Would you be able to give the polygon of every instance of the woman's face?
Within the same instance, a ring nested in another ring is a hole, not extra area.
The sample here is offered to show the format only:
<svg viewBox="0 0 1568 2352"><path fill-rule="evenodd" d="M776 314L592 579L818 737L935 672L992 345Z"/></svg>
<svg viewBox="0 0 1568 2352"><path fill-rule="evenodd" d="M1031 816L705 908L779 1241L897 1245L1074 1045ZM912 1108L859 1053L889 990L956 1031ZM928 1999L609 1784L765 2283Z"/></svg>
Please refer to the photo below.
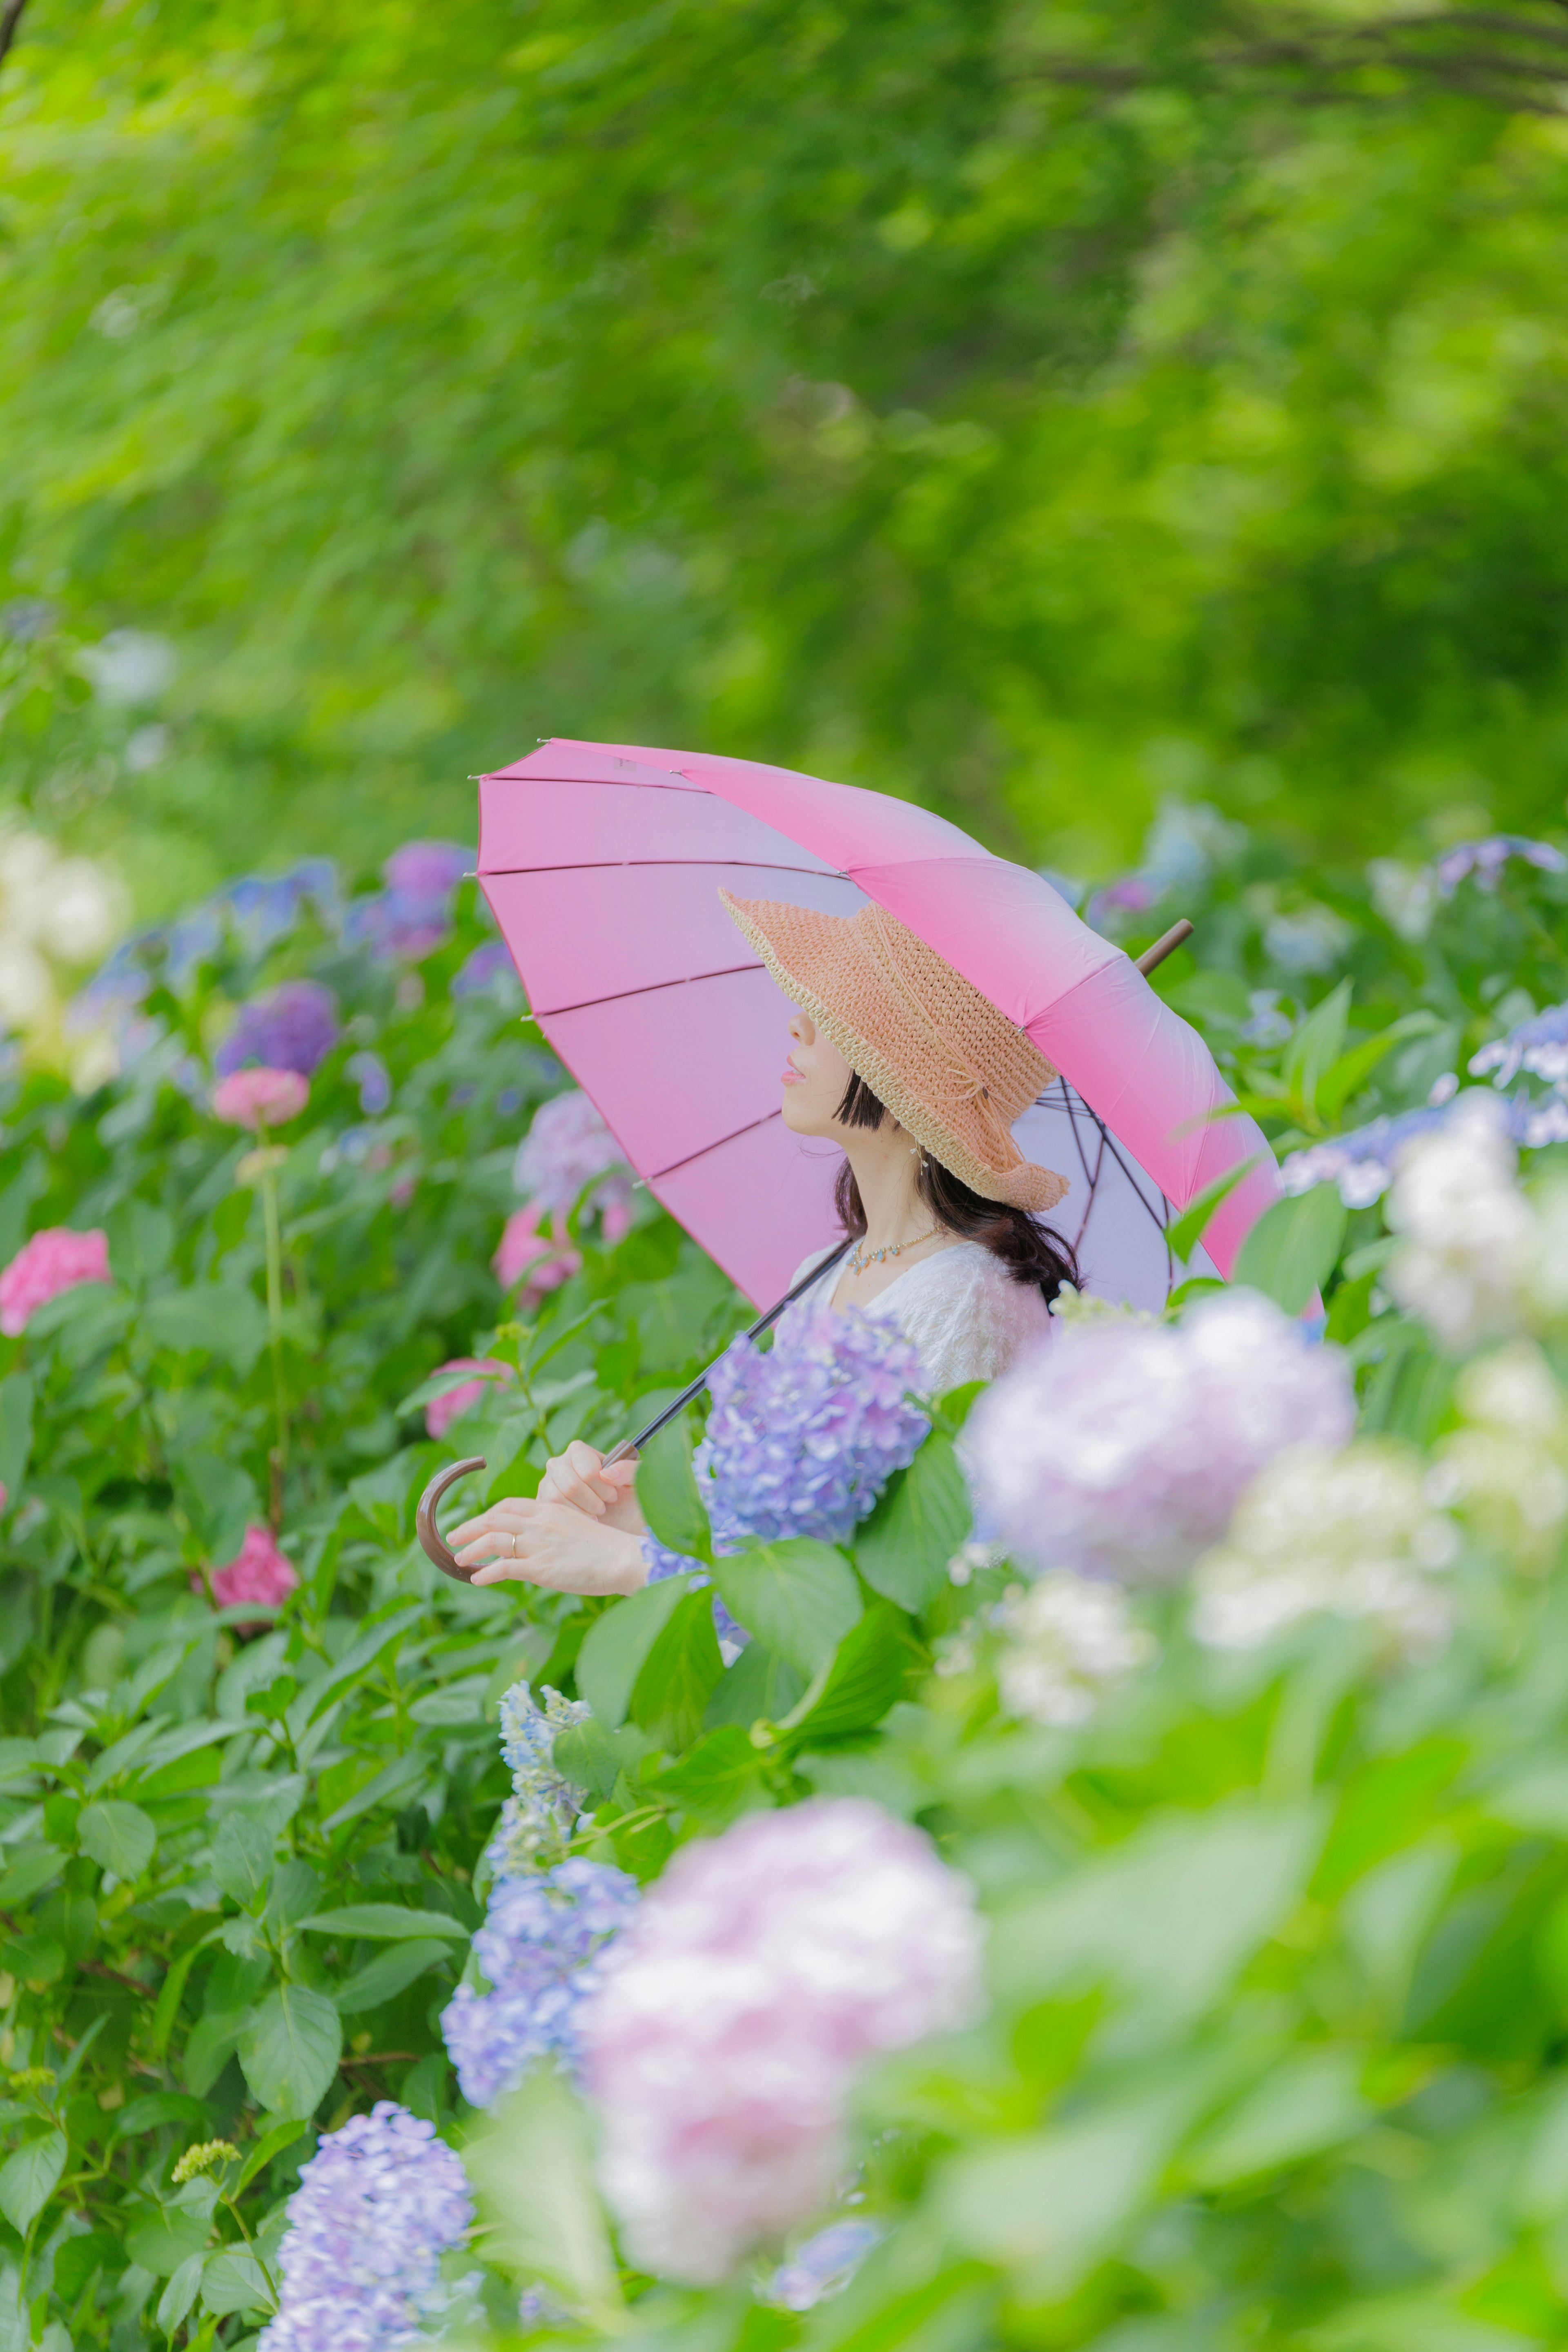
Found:
<svg viewBox="0 0 1568 2352"><path fill-rule="evenodd" d="M852 1076L850 1065L806 1013L797 1011L789 1024L790 1045L784 1071L782 1112L784 1124L795 1133L843 1139L846 1133L835 1116Z"/></svg>

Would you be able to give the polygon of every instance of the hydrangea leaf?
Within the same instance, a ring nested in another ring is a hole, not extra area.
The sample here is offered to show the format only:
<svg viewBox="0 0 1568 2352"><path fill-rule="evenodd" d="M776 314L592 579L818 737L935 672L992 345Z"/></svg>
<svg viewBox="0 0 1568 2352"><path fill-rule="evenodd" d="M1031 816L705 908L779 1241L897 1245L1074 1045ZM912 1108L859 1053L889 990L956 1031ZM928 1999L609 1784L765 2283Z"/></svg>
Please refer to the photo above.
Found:
<svg viewBox="0 0 1568 2352"><path fill-rule="evenodd" d="M913 1614L924 1609L948 1583L948 1563L969 1535L973 1515L970 1495L951 1439L938 1431L927 1439L906 1471L896 1474L854 1539L855 1562L868 1586Z"/></svg>
<svg viewBox="0 0 1568 2352"><path fill-rule="evenodd" d="M230 1813L219 1826L212 1849L212 1872L223 1891L246 1908L254 1906L268 1885L273 1867L273 1841L262 1825L244 1813Z"/></svg>
<svg viewBox="0 0 1568 2352"><path fill-rule="evenodd" d="M810 1679L755 1638L721 1676L710 1697L704 1714L705 1727L711 1729L732 1724L748 1731L757 1721L782 1721L801 1698Z"/></svg>
<svg viewBox="0 0 1568 2352"><path fill-rule="evenodd" d="M126 1800L99 1800L84 1808L77 1822L77 1835L84 1852L121 1881L133 1882L147 1869L156 1847L157 1832L153 1822L141 1808Z"/></svg>
<svg viewBox="0 0 1568 2352"><path fill-rule="evenodd" d="M1363 2051L1331 2046L1291 2055L1252 2086L1183 2163L1183 2173L1202 2189L1220 2189L1314 2157L1356 2135L1373 2121L1374 2112L1361 2094L1360 2080L1365 2062Z"/></svg>
<svg viewBox="0 0 1568 2352"><path fill-rule="evenodd" d="M622 1771L631 1771L652 1745L647 1737L634 1725L612 1732L592 1716L584 1722L568 1727L556 1735L552 1756L556 1768L566 1782L599 1803L610 1799Z"/></svg>
<svg viewBox="0 0 1568 2352"><path fill-rule="evenodd" d="M637 1465L637 1494L648 1527L659 1542L677 1553L705 1560L711 1559L711 1537L707 1515L692 1467L690 1434L683 1417L679 1417L654 1439Z"/></svg>
<svg viewBox="0 0 1568 2352"><path fill-rule="evenodd" d="M448 1955L451 1948L447 1942L433 1937L418 1937L395 1945L379 1954L355 1974L333 1989L331 1998L341 2016L355 2015L375 2009L395 1998L435 1962Z"/></svg>
<svg viewBox="0 0 1568 2352"><path fill-rule="evenodd" d="M431 1937L467 1941L469 1930L444 1913L407 1908L393 1904L370 1903L346 1906L315 1914L301 1922L306 1931L335 1934L341 1937L374 1940L395 1940Z"/></svg>
<svg viewBox="0 0 1568 2352"><path fill-rule="evenodd" d="M730 1612L742 1625L808 1678L819 1670L862 1612L856 1578L843 1554L833 1546L805 1538L767 1546L757 1546L714 1563L714 1582Z"/></svg>
<svg viewBox="0 0 1568 2352"><path fill-rule="evenodd" d="M704 1589L686 1592L651 1644L634 1685L628 1707L629 1716L664 1748L679 1754L699 1736L708 1699L724 1669L713 1625L711 1597Z"/></svg>
<svg viewBox="0 0 1568 2352"><path fill-rule="evenodd" d="M53 2192L66 2164L68 2145L63 2134L54 2129L17 2148L0 2168L0 2211L24 2237Z"/></svg>
<svg viewBox="0 0 1568 2352"><path fill-rule="evenodd" d="M156 2277L171 2278L194 2257L200 2259L210 2233L205 2221L190 2211L168 2202L136 2224L128 2233L125 2245L132 2261Z"/></svg>
<svg viewBox="0 0 1568 2352"><path fill-rule="evenodd" d="M205 2255L198 2251L185 2256L170 2276L159 2299L156 2310L156 2325L171 2336L181 2326L194 2305L201 2288Z"/></svg>
<svg viewBox="0 0 1568 2352"><path fill-rule="evenodd" d="M499 2108L493 2125L471 2142L466 2156L494 2256L522 2278L543 2281L575 2307L612 2321L621 2301L618 2280L595 2184L587 2131L582 2109L558 2074L542 2066Z"/></svg>
<svg viewBox="0 0 1568 2352"><path fill-rule="evenodd" d="M1270 1297L1287 1314L1300 1314L1333 1269L1342 1242L1348 1213L1334 1184L1321 1183L1294 1197L1278 1200L1253 1226L1243 1244L1234 1271L1234 1281Z"/></svg>
<svg viewBox="0 0 1568 2352"><path fill-rule="evenodd" d="M590 1627L577 1657L575 1671L578 1689L598 1720L611 1729L617 1729L626 1721L634 1688L644 1664L666 1623L692 1584L689 1576L673 1576L613 1603Z"/></svg>
<svg viewBox="0 0 1568 2352"><path fill-rule="evenodd" d="M280 2116L307 2116L312 2112L333 2079L342 2052L342 2032L338 2012L329 1996L291 1982L277 1989L267 1998L239 2039L237 2054L247 2083L263 2109Z"/></svg>
<svg viewBox="0 0 1568 2352"><path fill-rule="evenodd" d="M205 1558L217 1563L231 1560L239 1553L249 1522L260 1515L254 1481L240 1465L196 1449L183 1455L175 1463L174 1473L176 1495Z"/></svg>
<svg viewBox="0 0 1568 2352"><path fill-rule="evenodd" d="M0 1486L12 1497L19 1492L31 1451L34 1406L33 1381L25 1371L12 1371L0 1383Z"/></svg>
<svg viewBox="0 0 1568 2352"><path fill-rule="evenodd" d="M760 1790L763 1759L740 1725L728 1724L708 1731L685 1756L660 1768L652 1783L658 1797L671 1799L678 1806L714 1822L725 1821Z"/></svg>
<svg viewBox="0 0 1568 2352"><path fill-rule="evenodd" d="M179 1353L195 1352L217 1356L244 1378L254 1364L267 1341L268 1328L265 1309L248 1288L237 1283L201 1284L167 1294L150 1302L142 1317L142 1328L156 1344Z"/></svg>
<svg viewBox="0 0 1568 2352"><path fill-rule="evenodd" d="M265 2270L255 2255L241 2249L229 2249L212 2257L206 2263L201 2278L202 2303L206 2311L219 2316L240 2311L266 2311L272 2308L274 2300Z"/></svg>
<svg viewBox="0 0 1568 2352"><path fill-rule="evenodd" d="M837 1738L875 1728L902 1695L917 1654L902 1614L886 1601L879 1601L850 1629L780 1728L802 1741Z"/></svg>

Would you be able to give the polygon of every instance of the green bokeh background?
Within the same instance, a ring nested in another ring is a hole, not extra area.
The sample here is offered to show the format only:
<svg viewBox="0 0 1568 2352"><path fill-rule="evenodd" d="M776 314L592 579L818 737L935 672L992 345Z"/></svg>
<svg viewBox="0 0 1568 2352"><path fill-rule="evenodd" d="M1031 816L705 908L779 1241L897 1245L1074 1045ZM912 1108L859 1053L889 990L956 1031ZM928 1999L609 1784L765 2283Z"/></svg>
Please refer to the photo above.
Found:
<svg viewBox="0 0 1568 2352"><path fill-rule="evenodd" d="M1568 772L1565 677L1568 122L1558 110L1568 28L1549 0L1401 29L1357 0L1287 8L1190 0L30 0L0 78L0 604L35 618L0 645L0 787L48 831L113 858L151 915L237 870L323 848L365 864L412 833L472 833L471 775L559 732L761 755L923 799L1012 855L1095 876L1127 864L1163 795L1208 799L1308 860L1347 864L1483 830L1560 828ZM168 639L174 679L142 706L80 704L79 648L119 628Z"/></svg>

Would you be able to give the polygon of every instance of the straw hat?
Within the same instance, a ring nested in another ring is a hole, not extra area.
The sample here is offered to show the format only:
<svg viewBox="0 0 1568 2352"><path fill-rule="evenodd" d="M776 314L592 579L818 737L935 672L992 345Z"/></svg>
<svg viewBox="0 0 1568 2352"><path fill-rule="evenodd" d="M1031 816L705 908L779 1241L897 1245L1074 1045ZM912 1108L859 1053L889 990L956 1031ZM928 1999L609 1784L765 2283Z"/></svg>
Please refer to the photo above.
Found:
<svg viewBox="0 0 1568 2352"><path fill-rule="evenodd" d="M724 907L784 992L808 1014L901 1125L937 1161L982 1197L1036 1213L1051 1209L1069 1189L1063 1177L1025 1160L1012 1139L1011 1126L1057 1074L1025 1034L921 939L880 907L870 903L847 918L770 900L740 898L721 887Z"/></svg>

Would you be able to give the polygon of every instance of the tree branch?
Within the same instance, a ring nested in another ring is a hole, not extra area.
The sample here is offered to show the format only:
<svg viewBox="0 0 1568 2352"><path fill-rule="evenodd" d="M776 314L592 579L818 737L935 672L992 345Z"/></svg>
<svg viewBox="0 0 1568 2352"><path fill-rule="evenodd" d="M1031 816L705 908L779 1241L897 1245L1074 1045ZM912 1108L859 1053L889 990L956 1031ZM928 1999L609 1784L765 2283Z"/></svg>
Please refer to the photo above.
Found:
<svg viewBox="0 0 1568 2352"><path fill-rule="evenodd" d="M15 40L26 0L7 0L0 16L0 65L2 65Z"/></svg>

